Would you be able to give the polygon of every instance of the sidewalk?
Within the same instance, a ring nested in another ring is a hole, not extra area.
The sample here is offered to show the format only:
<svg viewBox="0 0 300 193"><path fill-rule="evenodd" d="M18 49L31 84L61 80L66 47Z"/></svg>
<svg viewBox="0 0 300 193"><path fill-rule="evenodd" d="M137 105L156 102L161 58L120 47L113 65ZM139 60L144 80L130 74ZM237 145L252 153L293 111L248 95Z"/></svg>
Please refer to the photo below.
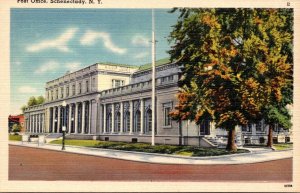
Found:
<svg viewBox="0 0 300 193"><path fill-rule="evenodd" d="M205 165L228 164L237 164L256 163L293 157L293 150L283 151L273 151L269 149L261 148L246 148L252 152L248 153L218 156L200 157L188 157L172 155L158 154L138 152L132 152L126 151L114 150L95 148L72 146L67 145L64 152L98 156L112 158L135 161L142 162L154 163L167 164L186 164ZM32 147L36 148L53 150L57 151L61 151L61 145L48 144L40 145L39 147L37 143L24 142L14 141L10 141L9 144L27 147Z"/></svg>

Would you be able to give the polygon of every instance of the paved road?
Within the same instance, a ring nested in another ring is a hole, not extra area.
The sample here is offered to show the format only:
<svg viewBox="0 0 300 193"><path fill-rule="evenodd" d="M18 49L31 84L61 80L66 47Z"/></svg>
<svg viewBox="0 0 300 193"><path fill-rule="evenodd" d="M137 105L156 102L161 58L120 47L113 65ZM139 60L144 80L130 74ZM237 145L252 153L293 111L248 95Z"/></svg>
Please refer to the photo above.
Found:
<svg viewBox="0 0 300 193"><path fill-rule="evenodd" d="M278 160L259 163L226 165L191 165L169 164L164 164L146 163L124 160L71 153L61 152L50 150L10 145L9 148L9 180L86 180L90 181L99 180L103 181L107 180L112 181L196 181L253 181L251 182L260 181L287 182L292 181L292 158Z"/></svg>

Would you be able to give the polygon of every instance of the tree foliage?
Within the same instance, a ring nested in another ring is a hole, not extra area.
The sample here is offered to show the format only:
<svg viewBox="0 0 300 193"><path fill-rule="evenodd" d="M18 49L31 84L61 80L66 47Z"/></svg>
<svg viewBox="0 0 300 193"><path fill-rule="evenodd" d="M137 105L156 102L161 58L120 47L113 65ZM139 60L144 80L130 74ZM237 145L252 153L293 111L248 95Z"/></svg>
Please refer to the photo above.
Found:
<svg viewBox="0 0 300 193"><path fill-rule="evenodd" d="M285 100L283 96L284 90L292 91L292 20L292 10L288 9L179 9L180 14L178 21L170 35L170 41L173 45L170 51L171 60L175 60L182 65L182 75L179 83L180 91L178 95L179 103L171 114L174 119L181 120L187 119L194 121L198 124L208 118L213 119L217 127L225 128L234 136L234 126L239 125L244 125L250 122L255 122L263 118L262 112L267 107ZM227 149L234 150L234 144L231 144L233 136L229 136Z"/></svg>
<svg viewBox="0 0 300 193"><path fill-rule="evenodd" d="M17 124L13 124L12 129L13 132L20 132L22 128L21 125Z"/></svg>
<svg viewBox="0 0 300 193"><path fill-rule="evenodd" d="M24 114L25 109L32 106L43 104L45 102L45 98L42 96L34 97L36 96L31 96L28 100L27 105L23 105L21 108L21 109Z"/></svg>

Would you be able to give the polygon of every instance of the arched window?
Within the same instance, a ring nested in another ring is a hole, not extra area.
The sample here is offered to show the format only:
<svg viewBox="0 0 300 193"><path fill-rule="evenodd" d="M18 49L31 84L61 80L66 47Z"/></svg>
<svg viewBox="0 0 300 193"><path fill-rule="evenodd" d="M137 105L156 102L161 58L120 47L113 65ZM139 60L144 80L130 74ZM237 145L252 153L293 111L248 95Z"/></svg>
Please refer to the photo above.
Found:
<svg viewBox="0 0 300 193"><path fill-rule="evenodd" d="M121 116L120 112L118 112L116 113L115 124L116 132L120 132L120 131L121 127L120 129L121 125Z"/></svg>
<svg viewBox="0 0 300 193"><path fill-rule="evenodd" d="M106 131L108 131L110 133L112 130L112 116L111 112L107 114L107 118L106 123L107 124L106 127Z"/></svg>
<svg viewBox="0 0 300 193"><path fill-rule="evenodd" d="M126 113L125 111L124 123L123 128L124 126L124 132L129 132L130 130L130 113L128 110Z"/></svg>
<svg viewBox="0 0 300 193"><path fill-rule="evenodd" d="M146 117L145 124L146 122L145 132L148 133L146 132L151 132L152 130L152 110L150 109L149 108L146 112L146 116L145 119Z"/></svg>
<svg viewBox="0 0 300 193"><path fill-rule="evenodd" d="M134 125L133 132L140 132L141 124L141 114L140 110L136 110L134 120Z"/></svg>
<svg viewBox="0 0 300 193"><path fill-rule="evenodd" d="M200 135L210 135L210 120L203 120L200 124Z"/></svg>
<svg viewBox="0 0 300 193"><path fill-rule="evenodd" d="M78 133L81 133L82 129L82 105L80 102L78 106L78 111L77 120L78 126L77 124Z"/></svg>
<svg viewBox="0 0 300 193"><path fill-rule="evenodd" d="M50 120L49 125L50 123L49 132L52 133L53 131L53 118L54 120L53 113L53 108L50 108ZM29 125L28 124L27 129L29 129Z"/></svg>
<svg viewBox="0 0 300 193"><path fill-rule="evenodd" d="M85 120L84 131L86 133L88 133L89 127L89 102L88 100L85 104L85 110L84 108L85 114L85 118L84 116Z"/></svg>
<svg viewBox="0 0 300 193"><path fill-rule="evenodd" d="M68 104L66 107L66 116L64 120L67 122L65 123L66 129L66 133L70 132L69 131L69 112L70 114L69 109L70 109Z"/></svg>

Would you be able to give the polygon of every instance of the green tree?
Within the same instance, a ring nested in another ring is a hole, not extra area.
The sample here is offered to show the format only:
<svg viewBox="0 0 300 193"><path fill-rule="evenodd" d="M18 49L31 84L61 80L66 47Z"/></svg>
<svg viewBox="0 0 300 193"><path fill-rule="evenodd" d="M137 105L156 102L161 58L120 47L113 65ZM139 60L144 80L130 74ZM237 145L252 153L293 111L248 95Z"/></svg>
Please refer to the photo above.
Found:
<svg viewBox="0 0 300 193"><path fill-rule="evenodd" d="M27 107L27 105L23 105L21 108L23 114L24 112Z"/></svg>
<svg viewBox="0 0 300 193"><path fill-rule="evenodd" d="M272 103L282 100L282 89L287 86L288 78L291 77L291 64L286 60L288 53L284 53L283 47L277 47L277 42L268 41L270 39L279 38L281 43L285 45L289 44L291 40L291 35L285 28L274 29L270 23L276 21L283 21L287 18L276 9L179 9L180 13L178 21L170 35L170 42L174 44L169 52L171 56L171 60L175 60L183 66L182 71L182 76L179 82L180 91L178 95L179 103L171 114L174 119L181 120L187 119L194 121L198 124L208 118L213 120L217 127L221 127L228 130L228 138L227 149L231 151L236 151L236 146L234 142L236 125L242 125L262 119L262 109ZM270 77L264 77L264 73L271 69L267 68L272 66L281 74L270 80ZM270 94L270 85L275 93L275 101L272 101ZM272 49L279 49L280 56L276 51ZM274 84L276 79L278 84ZM269 27L267 30L265 24Z"/></svg>
<svg viewBox="0 0 300 193"><path fill-rule="evenodd" d="M38 98L37 96L36 102L37 100L37 104L43 104L45 102L45 98L43 96L39 96Z"/></svg>
<svg viewBox="0 0 300 193"><path fill-rule="evenodd" d="M293 104L293 42L293 9L278 9L276 10L263 10L258 13L260 18L265 18L259 23L260 33L265 37L263 45L269 48L264 54L265 59L261 60L261 64L257 66L259 71L257 79L264 87L264 95L266 102L265 106L262 109L262 117L269 126L269 129L267 146L271 147L273 139L272 132L276 124L287 129L291 128L291 116L286 106Z"/></svg>
<svg viewBox="0 0 300 193"><path fill-rule="evenodd" d="M20 132L22 127L20 127L22 126L18 124L14 124L12 128L12 131L15 132Z"/></svg>
<svg viewBox="0 0 300 193"><path fill-rule="evenodd" d="M36 98L33 96L31 96L28 101L27 104L28 107L30 107L38 104Z"/></svg>
<svg viewBox="0 0 300 193"><path fill-rule="evenodd" d="M25 108L30 107L35 105L39 105L44 103L45 102L45 98L42 96L38 96L37 98L33 96L31 96L28 100L27 105L23 105L21 108L21 109L24 114Z"/></svg>

